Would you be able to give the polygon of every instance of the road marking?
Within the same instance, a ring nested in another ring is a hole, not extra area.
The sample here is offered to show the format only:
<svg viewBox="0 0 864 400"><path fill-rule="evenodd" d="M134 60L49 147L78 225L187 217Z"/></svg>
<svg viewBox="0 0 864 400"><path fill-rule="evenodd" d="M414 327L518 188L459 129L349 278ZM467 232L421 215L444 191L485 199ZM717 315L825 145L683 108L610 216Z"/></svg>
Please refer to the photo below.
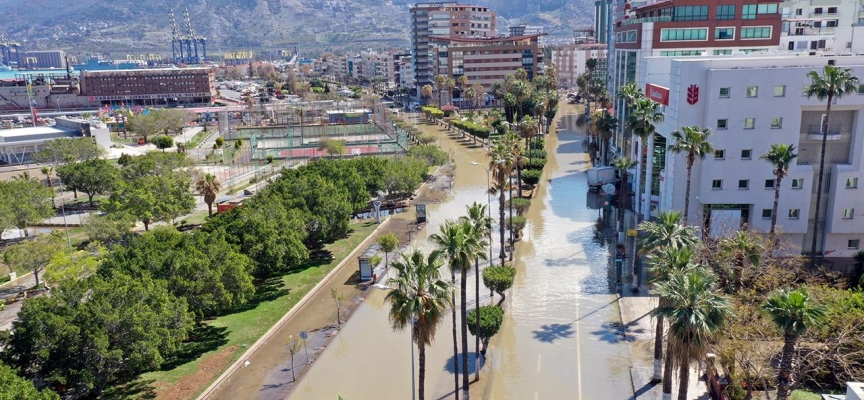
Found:
<svg viewBox="0 0 864 400"><path fill-rule="evenodd" d="M534 399L537 400L538 400L539 396L539 392L535 392L535 394Z"/></svg>
<svg viewBox="0 0 864 400"><path fill-rule="evenodd" d="M580 400L583 398L582 393L581 365L581 351L579 330L579 303L577 298L576 303L576 313L577 321L575 322L576 326L576 332L577 370L577 375L578 397Z"/></svg>
<svg viewBox="0 0 864 400"><path fill-rule="evenodd" d="M537 369L537 373L540 373L541 361L542 354L538 354Z"/></svg>

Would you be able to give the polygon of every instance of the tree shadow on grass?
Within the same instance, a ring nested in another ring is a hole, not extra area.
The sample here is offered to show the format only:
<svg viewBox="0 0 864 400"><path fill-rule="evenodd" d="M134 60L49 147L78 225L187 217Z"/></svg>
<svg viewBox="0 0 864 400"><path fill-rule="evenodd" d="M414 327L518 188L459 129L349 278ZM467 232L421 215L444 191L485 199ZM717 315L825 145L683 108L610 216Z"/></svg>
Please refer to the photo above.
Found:
<svg viewBox="0 0 864 400"><path fill-rule="evenodd" d="M226 314L237 313L250 310L255 308L262 303L272 301L289 293L288 289L284 288L284 282L281 276L275 276L256 282L255 285L255 294L247 303Z"/></svg>
<svg viewBox="0 0 864 400"><path fill-rule="evenodd" d="M226 327L216 327L203 324L194 328L190 334L188 340L182 344L178 352L164 362L162 366L162 370L172 370L180 365L185 364L198 358L205 353L215 350L228 342L227 337L228 332Z"/></svg>
<svg viewBox="0 0 864 400"><path fill-rule="evenodd" d="M116 400L139 399L156 399L157 395L153 386L154 380L135 379L125 382L119 382L112 385L99 395L99 400Z"/></svg>

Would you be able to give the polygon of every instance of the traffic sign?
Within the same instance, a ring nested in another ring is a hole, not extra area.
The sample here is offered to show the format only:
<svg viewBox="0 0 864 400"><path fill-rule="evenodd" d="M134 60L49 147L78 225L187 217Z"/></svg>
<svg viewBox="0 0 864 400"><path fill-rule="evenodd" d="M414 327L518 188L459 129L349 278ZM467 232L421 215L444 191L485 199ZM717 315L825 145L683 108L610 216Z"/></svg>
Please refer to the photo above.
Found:
<svg viewBox="0 0 864 400"><path fill-rule="evenodd" d="M630 237L634 237L638 236L638 230L634 229L628 229L627 232L627 236Z"/></svg>
<svg viewBox="0 0 864 400"><path fill-rule="evenodd" d="M308 337L307 331L300 331L299 335L301 339L306 340Z"/></svg>

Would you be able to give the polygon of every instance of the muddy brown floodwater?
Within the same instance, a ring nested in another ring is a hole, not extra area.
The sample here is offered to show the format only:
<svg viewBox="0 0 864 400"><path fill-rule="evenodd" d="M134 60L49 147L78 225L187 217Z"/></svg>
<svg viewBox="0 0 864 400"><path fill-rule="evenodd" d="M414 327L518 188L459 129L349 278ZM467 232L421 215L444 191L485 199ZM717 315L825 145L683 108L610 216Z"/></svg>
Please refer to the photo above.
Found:
<svg viewBox="0 0 864 400"><path fill-rule="evenodd" d="M616 298L610 291L614 279L608 264L610 241L598 228L598 211L586 208L586 171L591 162L583 149L584 131L575 125L577 108L563 104L555 123L559 132L548 139L549 162L527 215L529 222L517 247L517 280L508 298L505 320L489 351L490 374L486 398L495 400L566 399L626 399L633 395L629 375L629 349L620 334L620 324ZM290 400L334 399L338 393L350 400L381 399L403 400L412 398L412 346L407 332L394 332L389 324L383 290L375 289L318 359L291 395ZM488 164L485 150L422 121L418 123L422 130L437 134L439 147L451 153L456 165L453 186L439 202L428 205L429 224L415 235L413 246L427 251L432 249L426 239L446 220L464 215L467 203L487 201L486 171L470 162ZM434 343L427 351L427 399L450 398L453 386L452 326L449 316L440 327ZM473 272L468 287L469 308L474 307ZM492 302L487 291L481 287L481 304ZM492 198L492 215L497 221L497 200ZM412 218L410 211L394 218ZM473 350L473 336L469 341Z"/></svg>

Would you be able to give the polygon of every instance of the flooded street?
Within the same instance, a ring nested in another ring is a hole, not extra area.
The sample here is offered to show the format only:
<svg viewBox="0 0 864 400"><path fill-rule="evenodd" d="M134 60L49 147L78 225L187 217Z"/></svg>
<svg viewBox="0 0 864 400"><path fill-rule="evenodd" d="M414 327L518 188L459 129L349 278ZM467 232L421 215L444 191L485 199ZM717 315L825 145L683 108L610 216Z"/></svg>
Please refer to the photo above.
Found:
<svg viewBox="0 0 864 400"><path fill-rule="evenodd" d="M487 399L499 400L562 399L627 399L633 395L629 375L629 346L621 340L618 306L610 289L609 244L596 230L598 211L586 208L587 185L584 170L590 167L589 157L583 150L584 130L575 126L575 107L562 104L558 122L559 132L548 139L549 162L527 215L529 222L517 247L517 275L514 287L508 295L504 324L492 343L488 353L491 371ZM400 400L411 399L412 388L411 347L408 332L393 332L389 324L383 290L375 290L342 329L308 372L289 399L296 400L332 399L339 393L349 400L365 399ZM419 124L423 132L437 132L439 146L456 160L454 185L442 202L427 205L429 224L416 234L413 245L425 251L432 250L426 238L446 220L464 215L466 205L476 201L486 204L486 171L470 162L487 164L486 151L455 140L434 126ZM426 394L431 399L447 398L453 390L452 320L447 316L427 354ZM472 271L468 288L469 308L474 308L474 276ZM489 293L481 284L481 304L490 302ZM492 216L497 221L497 200L492 198ZM413 218L412 211L393 218ZM469 337L470 348L474 348L474 337ZM449 279L449 270L442 276Z"/></svg>

